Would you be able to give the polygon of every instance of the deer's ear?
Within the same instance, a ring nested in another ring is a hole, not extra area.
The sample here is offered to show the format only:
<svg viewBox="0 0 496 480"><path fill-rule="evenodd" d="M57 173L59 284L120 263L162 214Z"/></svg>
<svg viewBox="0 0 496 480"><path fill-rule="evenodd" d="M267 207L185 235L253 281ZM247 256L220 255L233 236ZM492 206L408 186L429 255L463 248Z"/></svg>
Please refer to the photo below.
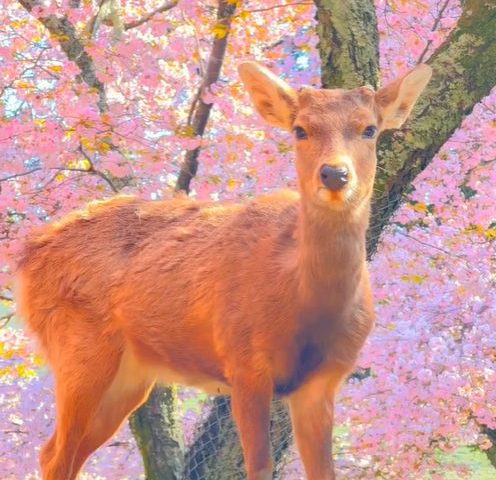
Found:
<svg viewBox="0 0 496 480"><path fill-rule="evenodd" d="M427 65L419 65L404 75L377 91L376 96L376 101L382 121L380 125L381 130L400 128L408 117L418 98L428 83L432 75L432 69Z"/></svg>
<svg viewBox="0 0 496 480"><path fill-rule="evenodd" d="M288 84L279 78L266 68L255 62L244 62L239 65L238 69L241 79L249 94L257 110L269 124L289 130L291 129L296 114L297 104L297 94Z"/></svg>

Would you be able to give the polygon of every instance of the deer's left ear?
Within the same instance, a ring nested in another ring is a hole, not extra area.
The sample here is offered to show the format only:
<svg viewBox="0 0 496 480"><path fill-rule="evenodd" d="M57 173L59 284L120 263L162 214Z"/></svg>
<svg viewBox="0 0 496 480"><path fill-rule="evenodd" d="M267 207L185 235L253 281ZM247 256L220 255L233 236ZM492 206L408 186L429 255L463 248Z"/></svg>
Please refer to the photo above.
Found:
<svg viewBox="0 0 496 480"><path fill-rule="evenodd" d="M297 103L297 94L286 82L279 78L265 67L255 62L250 61L241 63L238 68L242 80L257 110L268 123L275 126L290 130L296 113Z"/></svg>
<svg viewBox="0 0 496 480"><path fill-rule="evenodd" d="M377 91L376 96L376 103L378 107L380 116L382 120L380 126L381 130L400 128L408 117L416 101L428 83L432 75L432 68L424 64L417 66L401 77Z"/></svg>

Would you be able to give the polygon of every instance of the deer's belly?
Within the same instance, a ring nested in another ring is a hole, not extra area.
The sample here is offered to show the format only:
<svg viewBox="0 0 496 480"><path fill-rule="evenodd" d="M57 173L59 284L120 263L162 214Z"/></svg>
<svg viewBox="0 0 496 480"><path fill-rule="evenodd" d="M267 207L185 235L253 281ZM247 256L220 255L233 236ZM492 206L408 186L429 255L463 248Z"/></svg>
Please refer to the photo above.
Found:
<svg viewBox="0 0 496 480"><path fill-rule="evenodd" d="M226 383L218 379L198 374L180 372L169 368L159 367L154 367L153 370L155 374L155 381L165 385L177 384L183 386L191 387L199 389L210 395L230 395L231 391L231 387Z"/></svg>
<svg viewBox="0 0 496 480"><path fill-rule="evenodd" d="M159 383L165 385L177 384L183 386L198 388L211 395L230 395L230 387L222 376L217 372L212 370L212 374L208 371L203 371L198 368L193 368L189 369L181 368L169 362L154 362L135 353L129 346L122 355L120 366L113 383L110 393L115 390L115 394L124 393L128 390L134 390L137 385Z"/></svg>

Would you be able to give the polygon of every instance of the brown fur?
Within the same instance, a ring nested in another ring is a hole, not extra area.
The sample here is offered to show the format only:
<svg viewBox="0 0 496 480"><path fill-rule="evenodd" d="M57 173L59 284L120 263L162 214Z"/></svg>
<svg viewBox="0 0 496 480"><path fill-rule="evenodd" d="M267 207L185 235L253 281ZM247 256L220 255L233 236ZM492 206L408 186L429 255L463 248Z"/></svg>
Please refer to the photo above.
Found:
<svg viewBox="0 0 496 480"><path fill-rule="evenodd" d="M306 128L310 139L297 142L296 160L301 196L290 191L263 197L245 205L194 202L184 199L151 203L127 196L93 204L43 229L27 242L19 267L19 308L46 353L56 378L57 430L42 452L41 461L44 480L74 480L88 456L114 433L128 414L144 401L154 381L178 382L203 388L212 393L232 393L233 412L241 437L249 480L271 479L269 435L269 405L274 394L288 397L296 439L309 480L334 480L331 456L332 413L336 389L353 367L373 322L373 309L365 256L365 239L375 167L374 141L359 137L366 125L377 125L381 111L369 89L326 91L303 90L298 94L257 64L249 63L241 67L242 77L261 113L272 123ZM326 192L319 180L319 168L325 163L348 165L351 184L339 192ZM380 99L389 97L395 95L382 91Z"/></svg>

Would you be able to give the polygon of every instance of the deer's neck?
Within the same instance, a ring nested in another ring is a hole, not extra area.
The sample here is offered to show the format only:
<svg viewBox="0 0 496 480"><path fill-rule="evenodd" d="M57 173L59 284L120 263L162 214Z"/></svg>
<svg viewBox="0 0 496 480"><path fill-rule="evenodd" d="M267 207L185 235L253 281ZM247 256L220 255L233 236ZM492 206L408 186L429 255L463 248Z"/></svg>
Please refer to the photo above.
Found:
<svg viewBox="0 0 496 480"><path fill-rule="evenodd" d="M318 211L315 206L306 204L302 201L298 221L298 265L300 292L304 302L313 305L319 305L326 310L341 312L355 296L363 274L366 258L366 233L370 208L368 204L363 206L360 212L352 212Z"/></svg>

